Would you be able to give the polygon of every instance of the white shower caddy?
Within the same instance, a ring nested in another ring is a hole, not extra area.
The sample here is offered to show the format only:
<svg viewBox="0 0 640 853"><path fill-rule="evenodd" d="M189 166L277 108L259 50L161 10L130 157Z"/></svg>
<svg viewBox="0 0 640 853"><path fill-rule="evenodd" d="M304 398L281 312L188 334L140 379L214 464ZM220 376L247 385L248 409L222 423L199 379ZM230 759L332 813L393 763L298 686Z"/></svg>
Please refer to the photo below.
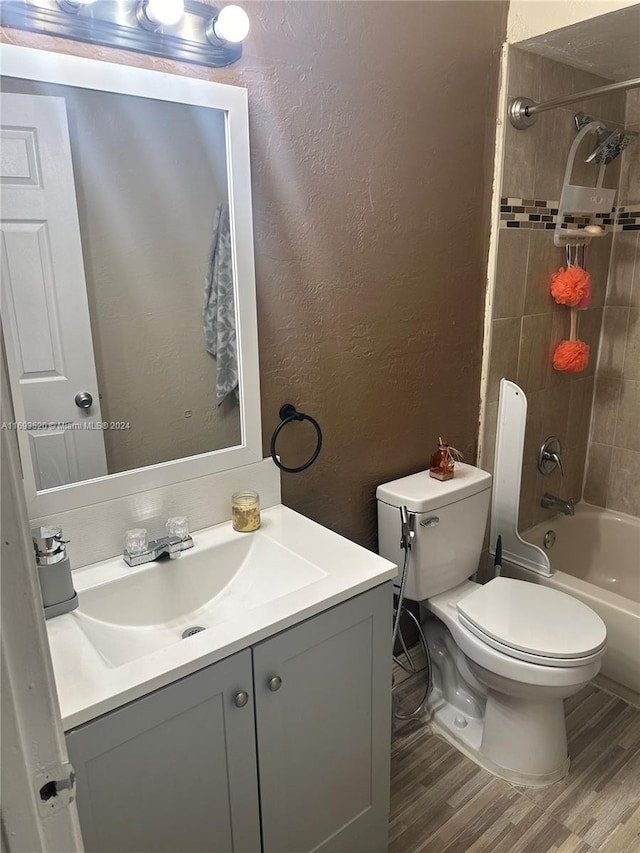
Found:
<svg viewBox="0 0 640 853"><path fill-rule="evenodd" d="M569 152L558 211L554 237L555 245L561 247L569 245L588 245L594 236L604 236L604 229L599 235L586 233L584 227L572 229L562 228L562 223L566 215L592 216L597 213L611 213L614 205L616 190L602 188L606 164L600 165L595 187L587 187L571 183L576 155L581 142L588 133L596 130L599 126L598 121L592 121L582 127L576 136Z"/></svg>

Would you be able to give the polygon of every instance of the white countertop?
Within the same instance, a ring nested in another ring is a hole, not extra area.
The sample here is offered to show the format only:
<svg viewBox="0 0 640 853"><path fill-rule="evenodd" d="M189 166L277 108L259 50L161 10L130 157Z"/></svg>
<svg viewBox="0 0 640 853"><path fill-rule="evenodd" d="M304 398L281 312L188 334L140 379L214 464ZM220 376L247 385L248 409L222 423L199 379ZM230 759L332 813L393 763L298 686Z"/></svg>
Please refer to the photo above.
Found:
<svg viewBox="0 0 640 853"><path fill-rule="evenodd" d="M390 562L338 535L280 504L262 512L262 533L321 569L326 574L318 580L259 607L242 610L236 619L223 622L182 641L177 641L120 666L113 666L96 649L81 628L78 613L82 611L82 590L132 571L121 559L105 561L74 572L74 582L80 598L80 610L51 619L46 623L64 730L68 730L254 644L316 614L395 577L398 569ZM193 534L194 549L213 546L229 536L230 523L226 523ZM249 537L252 533L232 534ZM153 570L153 563L144 570Z"/></svg>

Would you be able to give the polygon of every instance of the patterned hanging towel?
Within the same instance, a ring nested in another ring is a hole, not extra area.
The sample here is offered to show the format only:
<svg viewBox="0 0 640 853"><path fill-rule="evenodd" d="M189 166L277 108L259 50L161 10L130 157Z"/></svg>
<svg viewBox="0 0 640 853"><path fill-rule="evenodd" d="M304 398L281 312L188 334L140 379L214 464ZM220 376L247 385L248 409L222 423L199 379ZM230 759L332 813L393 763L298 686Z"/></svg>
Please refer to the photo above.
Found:
<svg viewBox="0 0 640 853"><path fill-rule="evenodd" d="M213 234L205 281L204 304L202 319L207 351L216 358L217 366L216 391L217 405L221 404L232 391L238 396L237 342L230 229L229 208L225 202L217 206L214 218Z"/></svg>

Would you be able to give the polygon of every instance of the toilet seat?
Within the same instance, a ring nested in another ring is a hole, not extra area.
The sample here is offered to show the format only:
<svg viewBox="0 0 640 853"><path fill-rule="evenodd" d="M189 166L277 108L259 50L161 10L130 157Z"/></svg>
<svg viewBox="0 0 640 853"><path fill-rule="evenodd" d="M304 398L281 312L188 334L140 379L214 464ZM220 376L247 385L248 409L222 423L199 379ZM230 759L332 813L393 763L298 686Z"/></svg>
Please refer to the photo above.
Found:
<svg viewBox="0 0 640 853"><path fill-rule="evenodd" d="M545 666L560 667L581 666L599 658L606 643L606 627L598 615L580 601L554 589L509 578L499 577L482 586L478 586L456 603L459 623L484 643L509 657Z"/></svg>

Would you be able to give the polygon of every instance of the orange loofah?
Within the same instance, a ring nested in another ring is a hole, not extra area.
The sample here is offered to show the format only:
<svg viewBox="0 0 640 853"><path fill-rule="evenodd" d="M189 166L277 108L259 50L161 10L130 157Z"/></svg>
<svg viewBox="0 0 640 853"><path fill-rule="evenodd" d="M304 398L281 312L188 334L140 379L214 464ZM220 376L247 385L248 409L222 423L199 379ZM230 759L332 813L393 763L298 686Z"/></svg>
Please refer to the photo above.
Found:
<svg viewBox="0 0 640 853"><path fill-rule="evenodd" d="M591 281L589 274L584 270L577 266L568 266L566 269L562 268L552 275L550 288L551 294L557 303L569 306L575 306L579 304L590 291Z"/></svg>
<svg viewBox="0 0 640 853"><path fill-rule="evenodd" d="M553 354L553 366L555 370L563 372L580 372L586 368L589 358L589 346L582 341L578 340L564 340L558 344Z"/></svg>

